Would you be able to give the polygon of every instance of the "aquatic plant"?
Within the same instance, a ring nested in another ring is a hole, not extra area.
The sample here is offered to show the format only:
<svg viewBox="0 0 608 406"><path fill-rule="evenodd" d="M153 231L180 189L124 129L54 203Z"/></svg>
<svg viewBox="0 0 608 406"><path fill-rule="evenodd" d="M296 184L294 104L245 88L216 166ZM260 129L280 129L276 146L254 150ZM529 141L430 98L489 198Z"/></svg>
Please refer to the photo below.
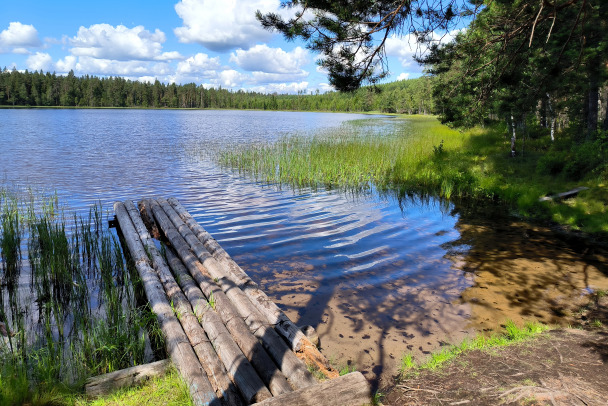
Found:
<svg viewBox="0 0 608 406"><path fill-rule="evenodd" d="M56 195L35 195L0 187L0 236L2 283L0 290L0 320L7 332L6 337L0 337L0 404L19 404L58 390L78 390L87 377L145 363L150 351L157 352L163 347L155 317L137 294L139 281L123 256L118 236L107 228L101 205L92 206L88 216L66 215L64 209L59 209ZM3 295L9 295L9 300L3 300Z"/></svg>
<svg viewBox="0 0 608 406"><path fill-rule="evenodd" d="M565 172L557 175L543 169L542 160L549 148L556 149L556 154L578 157L577 150L588 147L577 144L575 135L561 134L563 141L553 146L546 138L526 139L526 153L511 157L508 153L505 124L498 123L485 128L476 128L462 132L441 125L437 119L429 116L408 116L394 119L394 126L367 127L351 123L314 136L300 135L280 138L276 143L235 146L220 152L218 159L221 165L254 177L257 181L280 185L287 185L297 189L306 187L336 189L354 193L374 188L379 191L393 191L400 195L412 193L434 196L447 199L472 199L502 203L507 210L516 209L522 215L547 219L590 232L608 233L608 210L604 203L608 195L605 184L608 177L608 167L600 160L596 169L587 171L584 178L575 180ZM539 201L540 197L569 190L585 184L590 188L566 204ZM602 150L605 162L608 149L597 146L594 150Z"/></svg>

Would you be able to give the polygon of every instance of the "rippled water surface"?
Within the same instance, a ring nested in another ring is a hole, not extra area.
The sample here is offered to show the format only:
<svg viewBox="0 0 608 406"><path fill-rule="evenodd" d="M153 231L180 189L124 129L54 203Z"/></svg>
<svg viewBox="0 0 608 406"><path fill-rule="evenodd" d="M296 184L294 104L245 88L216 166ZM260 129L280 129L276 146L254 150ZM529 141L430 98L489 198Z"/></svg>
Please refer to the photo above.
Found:
<svg viewBox="0 0 608 406"><path fill-rule="evenodd" d="M375 192L354 196L334 191L298 191L261 184L245 176L217 166L211 157L215 151L238 144L270 142L288 134L311 134L343 125L356 132L353 120L372 119L368 116L314 113L213 111L79 110L0 110L0 176L4 182L57 191L61 201L78 210L100 201L108 209L114 201L152 196L177 197L189 211L299 324L310 324L318 328L324 353L338 362L354 364L371 378L394 374L404 352L421 354L438 348L441 343L457 341L471 332L494 328L508 317L517 321L532 318L554 322L561 302L577 298L588 289L608 288L604 252L562 242L546 230L470 209L464 209L427 199L380 196ZM407 127L407 121L376 117L369 124L386 130Z"/></svg>

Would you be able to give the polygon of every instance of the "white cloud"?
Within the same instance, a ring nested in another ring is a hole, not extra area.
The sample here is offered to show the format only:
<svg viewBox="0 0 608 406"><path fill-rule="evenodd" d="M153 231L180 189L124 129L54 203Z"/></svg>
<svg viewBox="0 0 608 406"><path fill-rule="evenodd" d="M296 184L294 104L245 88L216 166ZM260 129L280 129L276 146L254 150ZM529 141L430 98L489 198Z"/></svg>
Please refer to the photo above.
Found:
<svg viewBox="0 0 608 406"><path fill-rule="evenodd" d="M244 70L270 73L285 74L302 73L301 67L309 62L309 55L308 51L298 46L291 51L287 52L280 48L271 48L264 44L255 46L247 50L239 49L231 54L230 61L235 63Z"/></svg>
<svg viewBox="0 0 608 406"><path fill-rule="evenodd" d="M398 76L396 80L398 81L405 80L409 79L410 73L407 73L403 72Z"/></svg>
<svg viewBox="0 0 608 406"><path fill-rule="evenodd" d="M303 82L295 83L276 83L260 86L254 86L245 90L258 92L263 93L296 93L300 91L306 91L308 87L308 82Z"/></svg>
<svg viewBox="0 0 608 406"><path fill-rule="evenodd" d="M274 83L294 81L298 81L308 77L310 75L305 71L301 71L293 74L280 74L260 72L252 72L251 76L256 83Z"/></svg>
<svg viewBox="0 0 608 406"><path fill-rule="evenodd" d="M35 54L28 57L26 61L26 65L29 70L36 71L41 70L45 72L53 70L53 64L52 57L48 53L36 52Z"/></svg>
<svg viewBox="0 0 608 406"><path fill-rule="evenodd" d="M217 78L218 76L217 70L221 69L220 58L218 57L210 58L207 54L201 53L197 53L197 54L178 63L174 74L170 79L171 82L182 83L199 83L204 80L207 80L211 78Z"/></svg>
<svg viewBox="0 0 608 406"><path fill-rule="evenodd" d="M387 38L385 46L387 56L397 57L403 67L408 67L413 72L422 72L422 67L420 67L414 59L414 55L424 54L428 49L426 45L419 43L415 35L413 34L409 34L405 36L398 36L393 34L391 37ZM433 33L430 42L442 44L450 42L460 30L455 30L445 34Z"/></svg>
<svg viewBox="0 0 608 406"><path fill-rule="evenodd" d="M413 58L417 51L419 46L415 35L409 34L402 37L394 35L386 39L385 48L387 56L397 57L401 63L403 67L409 66L414 62Z"/></svg>
<svg viewBox="0 0 608 406"><path fill-rule="evenodd" d="M172 51L170 52L165 52L163 53L158 57L154 59L159 60L164 60L168 61L177 60L181 60L185 58L177 51Z"/></svg>
<svg viewBox="0 0 608 406"><path fill-rule="evenodd" d="M84 57L91 57L99 59L110 59L120 61L140 60L141 61L182 59L181 55L177 52L162 53L162 45L166 40L165 34L157 28L153 33L141 26L130 28L120 25L115 27L108 24L94 24L87 28L81 26L76 36L69 39L72 55Z"/></svg>
<svg viewBox="0 0 608 406"><path fill-rule="evenodd" d="M320 93L327 93L325 92L335 91L335 88L329 84L327 83L320 83L317 87L318 90L319 88Z"/></svg>
<svg viewBox="0 0 608 406"><path fill-rule="evenodd" d="M153 76L142 76L135 79L139 81L139 82L146 83L154 84L157 79L157 77Z"/></svg>
<svg viewBox="0 0 608 406"><path fill-rule="evenodd" d="M239 72L235 70L230 69L222 71L218 74L216 79L211 80L212 83L216 85L220 85L223 87L233 88L240 87L242 83L248 80L248 76Z"/></svg>
<svg viewBox="0 0 608 406"><path fill-rule="evenodd" d="M248 48L255 43L265 41L272 35L269 31L263 29L255 17L255 13L258 9L264 12L278 12L280 4L279 0L182 0L175 5L176 12L183 21L183 26L177 28L173 31L181 43L198 43L213 51L224 51L236 48Z"/></svg>
<svg viewBox="0 0 608 406"><path fill-rule="evenodd" d="M219 57L210 58L207 54L201 53L197 53L197 54L185 60L178 63L177 68L177 74L184 74L203 73L206 71L215 70L220 68L220 61Z"/></svg>
<svg viewBox="0 0 608 406"><path fill-rule="evenodd" d="M6 29L0 32L0 53L4 49L5 51L14 46L18 50L29 47L38 47L42 45L36 29L33 25L26 25L19 22L10 22L9 27Z"/></svg>
<svg viewBox="0 0 608 406"><path fill-rule="evenodd" d="M15 54L20 54L27 55L32 53L26 48L20 47L19 47L17 48L13 48L11 52Z"/></svg>
<svg viewBox="0 0 608 406"><path fill-rule="evenodd" d="M68 55L62 60L58 60L56 64L55 63L56 70L60 73L67 73L71 70L75 70L76 68L77 62L77 58L74 56Z"/></svg>
<svg viewBox="0 0 608 406"><path fill-rule="evenodd" d="M154 77L172 74L172 69L168 63L162 62L140 61L120 61L109 59L102 59L85 56L78 57L70 55L61 60L58 60L55 66L57 73L66 73L72 70L78 75L82 75L87 74L91 75L131 77L154 76Z"/></svg>

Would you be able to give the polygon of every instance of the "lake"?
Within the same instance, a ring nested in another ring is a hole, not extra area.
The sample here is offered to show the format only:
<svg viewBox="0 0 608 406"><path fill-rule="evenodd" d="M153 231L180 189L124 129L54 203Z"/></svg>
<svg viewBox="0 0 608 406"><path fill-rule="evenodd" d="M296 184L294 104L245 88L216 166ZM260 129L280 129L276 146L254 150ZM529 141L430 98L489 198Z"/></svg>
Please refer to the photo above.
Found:
<svg viewBox="0 0 608 406"><path fill-rule="evenodd" d="M341 126L357 132L363 120L388 132L407 126L407 120L376 116L345 114L245 111L139 110L0 110L0 178L3 184L29 186L39 190L54 191L72 210L83 211L98 201L109 210L113 201L158 196L175 196L298 325L313 324L320 336L323 353L339 365L351 364L371 379L394 376L403 353L410 352L418 357L477 332L494 330L509 318L519 324L528 319L550 323L567 322L564 314L587 293L596 289L608 289L606 254L602 250L559 238L550 229L504 217L500 208L447 203L429 198L367 192L356 195L328 190L298 190L261 183L237 172L218 166L213 159L214 152L236 145L271 142L283 136L316 133Z"/></svg>

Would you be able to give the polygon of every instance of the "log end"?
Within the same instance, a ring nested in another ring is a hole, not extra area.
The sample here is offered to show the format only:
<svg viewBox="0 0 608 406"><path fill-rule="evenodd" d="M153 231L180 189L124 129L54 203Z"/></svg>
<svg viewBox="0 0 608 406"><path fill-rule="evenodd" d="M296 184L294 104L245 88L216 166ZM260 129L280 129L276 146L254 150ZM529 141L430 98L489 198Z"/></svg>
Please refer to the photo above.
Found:
<svg viewBox="0 0 608 406"><path fill-rule="evenodd" d="M314 346L319 347L320 347L320 339L314 327L310 325L304 325L306 326L301 326L300 329L304 334L311 342Z"/></svg>

